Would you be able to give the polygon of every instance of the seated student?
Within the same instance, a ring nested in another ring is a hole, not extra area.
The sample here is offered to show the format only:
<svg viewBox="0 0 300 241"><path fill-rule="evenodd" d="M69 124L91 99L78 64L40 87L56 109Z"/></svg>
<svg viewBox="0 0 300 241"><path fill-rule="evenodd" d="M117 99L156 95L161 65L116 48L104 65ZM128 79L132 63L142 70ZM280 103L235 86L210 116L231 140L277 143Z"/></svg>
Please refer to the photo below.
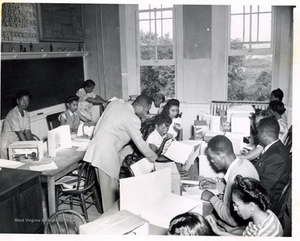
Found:
<svg viewBox="0 0 300 241"><path fill-rule="evenodd" d="M89 120L91 121L93 120L92 115L92 109L93 105L100 105L107 104L107 101L102 98L94 93L93 92L94 86L95 88L95 83L92 79L87 79L83 84L82 88L79 89L76 94L79 98L79 102L78 107L79 112Z"/></svg>
<svg viewBox="0 0 300 241"><path fill-rule="evenodd" d="M172 122L169 128L168 134L169 133L173 135L173 139L178 140L182 140L182 126L181 119L179 115L179 110L180 102L176 99L172 99L168 101L164 107L161 113L169 116L172 120ZM168 144L170 142L169 140Z"/></svg>
<svg viewBox="0 0 300 241"><path fill-rule="evenodd" d="M275 118L278 122L280 127L279 135L279 139L284 143L288 133L288 127L287 123L282 117L286 110L286 108L284 108L284 104L280 101L275 100L270 102L268 108L273 114Z"/></svg>
<svg viewBox="0 0 300 241"><path fill-rule="evenodd" d="M30 114L26 111L32 98L32 94L27 90L20 90L15 97L16 103L17 104L7 115L4 120L2 133L1 134L1 158L8 159L8 146L13 143L17 141L26 141L33 140L33 135L32 137L31 129Z"/></svg>
<svg viewBox="0 0 300 241"><path fill-rule="evenodd" d="M154 105L157 109L158 107L158 114L160 114L162 112L163 108L166 103L165 102L165 96L163 95L164 94L158 93L154 95L153 98Z"/></svg>
<svg viewBox="0 0 300 241"><path fill-rule="evenodd" d="M212 235L213 233L210 226L206 220L203 216L197 213L193 212L185 212L187 213L180 214L173 218L170 222L168 231L168 235L190 236Z"/></svg>
<svg viewBox="0 0 300 241"><path fill-rule="evenodd" d="M77 133L80 122L80 120L84 122L91 122L76 109L78 109L78 105L79 97L77 96L69 96L66 101L67 110L60 115L59 116L58 118L62 126L63 125L68 125L70 126L70 130L72 134L76 134Z"/></svg>
<svg viewBox="0 0 300 241"><path fill-rule="evenodd" d="M279 88L274 90L271 92L270 99L270 101L272 101L276 100L282 102L282 100L284 96L284 95L283 91Z"/></svg>
<svg viewBox="0 0 300 241"><path fill-rule="evenodd" d="M174 136L171 135L173 134L167 133L172 122L172 120L169 116L162 114L157 114L154 119L155 129L154 131L150 133L146 141L149 145L152 150L159 156L164 154L166 152L167 148L165 147L165 143Z"/></svg>
<svg viewBox="0 0 300 241"><path fill-rule="evenodd" d="M264 187L260 182L252 178L242 177L241 175L237 175L232 186L232 198L234 210L241 217L245 220L251 219L246 228L242 233L238 234L233 234L220 229L216 222L212 216L207 216L206 218L215 234L222 236L231 236L238 235L256 237L262 236L269 237L274 237L283 236L283 231L282 226L276 215L272 211L268 209L270 200L267 190Z"/></svg>
<svg viewBox="0 0 300 241"><path fill-rule="evenodd" d="M210 161L219 171L223 171L225 174L224 178L225 186L224 194L222 200L219 199L219 197L207 189L215 189L217 184L205 179L201 181L199 185L201 189L205 189L202 194L201 199L205 201L209 201L212 205L215 211L218 215L221 220L234 227L241 225L241 221L239 217L233 212L231 205L231 190L234 179L237 174L253 178L259 180L259 176L257 171L254 165L249 161L245 159L240 159L235 156L233 149L232 143L226 136L222 135L217 135L211 139L208 143L207 148L207 156Z"/></svg>
<svg viewBox="0 0 300 241"><path fill-rule="evenodd" d="M263 149L264 148L260 145L257 136L257 127L260 120L266 117L268 117L273 116L272 112L268 110L261 110L259 111L253 115L252 125L253 139L257 139L253 142L258 143L255 147L255 148L248 152L245 150L242 151L244 152L240 155L236 155L240 158L243 159L247 159L251 161L254 160L259 157Z"/></svg>

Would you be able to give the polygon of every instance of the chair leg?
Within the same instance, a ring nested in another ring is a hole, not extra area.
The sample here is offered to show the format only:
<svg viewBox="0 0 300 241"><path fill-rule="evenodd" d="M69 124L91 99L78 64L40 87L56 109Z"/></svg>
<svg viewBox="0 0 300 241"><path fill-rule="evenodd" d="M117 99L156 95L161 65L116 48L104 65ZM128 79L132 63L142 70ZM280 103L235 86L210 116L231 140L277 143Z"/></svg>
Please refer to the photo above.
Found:
<svg viewBox="0 0 300 241"><path fill-rule="evenodd" d="M83 213L87 222L89 222L88 217L87 209L86 206L85 199L83 194L80 194L81 205Z"/></svg>
<svg viewBox="0 0 300 241"><path fill-rule="evenodd" d="M73 207L73 195L71 195L69 196L70 204L70 208L72 211Z"/></svg>
<svg viewBox="0 0 300 241"><path fill-rule="evenodd" d="M101 214L103 213L103 209L102 204L101 194L100 187L97 187L100 185L96 185L98 186L94 186L92 189L92 193L93 191L92 197L95 202L95 206L96 206L98 212Z"/></svg>

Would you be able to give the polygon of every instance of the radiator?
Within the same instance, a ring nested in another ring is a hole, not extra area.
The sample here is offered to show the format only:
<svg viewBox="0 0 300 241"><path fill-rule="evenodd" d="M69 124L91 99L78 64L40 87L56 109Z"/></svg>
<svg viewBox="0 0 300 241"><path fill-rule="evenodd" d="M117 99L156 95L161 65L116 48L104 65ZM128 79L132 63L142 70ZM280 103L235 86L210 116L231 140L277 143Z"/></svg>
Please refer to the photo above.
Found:
<svg viewBox="0 0 300 241"><path fill-rule="evenodd" d="M232 104L245 105L254 105L256 109L260 109L263 110L267 109L269 102L265 102L245 101L212 101L210 105L210 114L213 115L217 115L217 111L220 110L224 110L226 111Z"/></svg>

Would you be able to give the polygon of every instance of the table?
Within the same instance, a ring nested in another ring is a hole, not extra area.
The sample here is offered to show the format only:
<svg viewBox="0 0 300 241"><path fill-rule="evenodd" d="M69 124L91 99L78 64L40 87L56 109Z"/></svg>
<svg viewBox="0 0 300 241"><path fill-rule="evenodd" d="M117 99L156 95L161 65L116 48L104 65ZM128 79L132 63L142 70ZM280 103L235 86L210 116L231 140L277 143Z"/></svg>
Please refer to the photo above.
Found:
<svg viewBox="0 0 300 241"><path fill-rule="evenodd" d="M0 220L0 233L36 233L43 229L43 225L42 199L41 192L40 173L33 171L5 168L0 169L0 213L1 211Z"/></svg>
<svg viewBox="0 0 300 241"><path fill-rule="evenodd" d="M78 147L74 147L72 148L68 148L61 150L57 152L56 157L43 157L41 161L36 162L32 163L26 163L22 166L17 169L22 169L29 170L30 166L50 163L52 160L57 165L57 169L48 170L42 171L41 176L41 182L47 184L47 193L49 216L56 212L56 204L55 185L55 181L60 178L72 171L76 169L78 165L78 162L82 160L85 153L84 151L77 151Z"/></svg>

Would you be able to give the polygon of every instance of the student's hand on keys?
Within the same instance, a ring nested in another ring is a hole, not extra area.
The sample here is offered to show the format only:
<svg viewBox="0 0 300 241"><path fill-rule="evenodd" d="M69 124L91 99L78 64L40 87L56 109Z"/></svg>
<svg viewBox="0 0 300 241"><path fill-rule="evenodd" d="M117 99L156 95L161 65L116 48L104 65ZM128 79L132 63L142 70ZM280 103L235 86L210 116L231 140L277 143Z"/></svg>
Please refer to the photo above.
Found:
<svg viewBox="0 0 300 241"><path fill-rule="evenodd" d="M216 183L212 181L205 179L199 182L199 188L202 189L216 189Z"/></svg>
<svg viewBox="0 0 300 241"><path fill-rule="evenodd" d="M205 201L210 201L210 199L214 196L215 196L213 192L212 194L212 192L208 190L204 190L201 196L201 199Z"/></svg>

